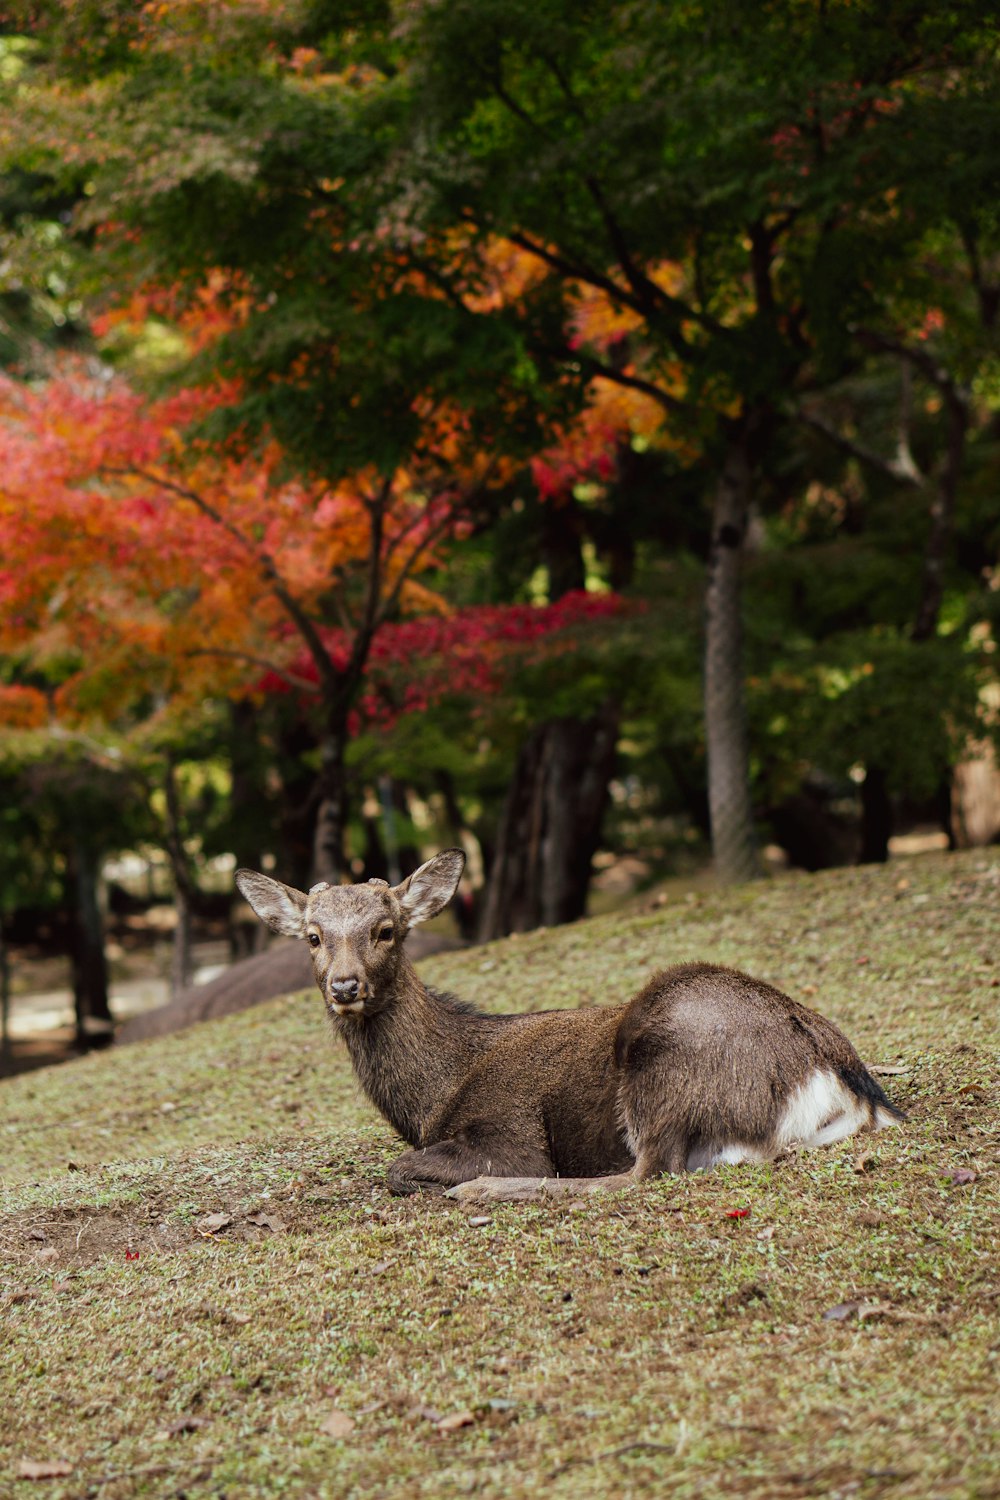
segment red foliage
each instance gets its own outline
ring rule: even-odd
[[[573,592],[551,605],[510,604],[467,607],[447,616],[426,616],[385,624],[373,644],[365,690],[359,701],[354,729],[362,724],[388,727],[406,714],[424,712],[445,698],[468,696],[483,700],[498,694],[514,665],[574,648],[573,628],[620,616],[628,605],[617,595]],[[336,665],[346,663],[349,641],[344,631],[323,631],[324,643]],[[293,692],[287,677],[268,672],[255,685],[264,694]],[[313,662],[302,652],[290,665],[290,674],[307,682],[318,682]]]

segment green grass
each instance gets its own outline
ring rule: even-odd
[[[0,1084],[0,1396],[0,1495],[229,1497],[540,1496],[984,1497],[997,1495],[1000,1103],[996,1058],[1000,968],[1000,858],[992,851],[782,881],[521,938],[426,963],[425,977],[496,1009],[599,1003],[625,996],[656,966],[701,956],[746,967],[837,1019],[869,1062],[906,1069],[882,1082],[912,1117],[902,1129],[771,1164],[649,1183],[607,1199],[481,1209],[388,1196],[383,1172],[398,1146],[357,1091],[344,1055],[330,1043],[318,995],[282,1001],[185,1033]],[[33,1483],[14,1478],[23,1460],[65,1462],[70,1474]],[[334,1408],[355,1420],[345,1438],[322,1431]],[[232,1219],[216,1237],[198,1231],[210,1212]],[[843,1303],[859,1304],[846,1319],[823,1316]],[[466,1426],[438,1422],[465,1411]]]

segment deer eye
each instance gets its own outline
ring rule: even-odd
[[[381,927],[376,934],[376,941],[388,942],[392,939],[394,930],[391,924],[386,924]]]
[[[316,948],[320,946],[321,939],[317,933],[311,933],[307,935],[309,943],[312,948]]]

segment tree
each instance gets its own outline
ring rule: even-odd
[[[635,317],[643,345],[638,360],[612,362],[585,346],[563,349],[564,367],[644,389],[661,401],[667,420],[714,440],[717,476],[706,604],[706,716],[713,829],[720,872],[736,878],[752,868],[748,764],[742,693],[739,595],[740,557],[753,486],[770,477],[780,427],[800,418],[799,398],[844,376],[881,322],[903,265],[956,199],[940,147],[950,131],[986,142],[993,57],[979,7],[897,6],[892,23],[867,6],[743,7],[738,19],[673,6],[539,5],[529,9],[498,0],[494,4],[423,7],[416,18],[410,93],[422,125],[411,137],[425,186],[408,218],[409,232],[429,197],[442,222],[459,220],[479,246],[502,236],[534,256],[569,298],[581,284],[600,289]],[[988,215],[996,197],[987,153],[976,144],[976,166],[962,177]],[[921,182],[923,223],[898,198]],[[965,213],[978,221],[970,242],[982,245],[983,213]],[[952,381],[953,450],[960,444]],[[944,488],[955,485],[955,459],[946,466]]]
[[[344,868],[344,755],[351,716],[377,632],[407,603],[429,603],[416,580],[495,466],[476,456],[463,467],[459,418],[425,412],[426,451],[391,473],[345,476],[334,489],[320,481],[281,480],[278,448],[241,458],[217,457],[203,440],[184,440],[183,427],[224,400],[224,392],[186,391],[150,406],[123,385],[86,384],[77,373],[33,393],[8,381],[3,389],[6,420],[0,428],[5,475],[0,498],[9,547],[1,583],[10,614],[0,649],[26,651],[35,662],[62,652],[63,674],[56,693],[58,708],[122,712],[130,701],[158,691],[171,703],[195,701],[207,688],[236,692],[268,670],[289,676],[284,664],[298,646],[306,650],[322,700],[314,864],[315,878],[336,878]],[[340,623],[335,647],[328,646],[322,627],[334,618]]]
[[[753,820],[744,714],[739,586],[751,498],[763,506],[780,492],[789,428],[815,415],[815,401],[870,359],[867,335],[893,336],[901,271],[956,206],[954,162],[927,142],[989,136],[992,27],[975,4],[899,3],[888,16],[870,4],[744,5],[737,17],[655,2],[633,5],[459,1],[448,6],[368,7],[332,18],[324,5],[273,16],[186,5],[172,17],[193,48],[149,14],[84,6],[92,32],[58,6],[39,10],[37,68],[14,116],[36,171],[92,184],[78,224],[102,227],[101,258],[126,277],[178,282],[189,299],[215,274],[241,315],[211,353],[211,366],[240,377],[240,399],[217,415],[224,429],[276,433],[283,450],[313,474],[390,473],[420,444],[421,401],[460,402],[480,447],[537,454],[553,430],[608,385],[647,396],[689,446],[713,502],[706,609],[706,723],[713,830],[723,877],[743,877],[753,866]],[[629,326],[614,348],[574,322],[587,296],[597,295]],[[963,229],[989,306],[986,207]],[[977,176],[958,190],[987,205],[986,152],[975,152]],[[37,88],[47,66],[72,85],[56,96]],[[86,89],[101,78],[100,113]]]

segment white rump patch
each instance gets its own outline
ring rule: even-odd
[[[816,1070],[791,1095],[779,1120],[774,1139],[776,1152],[794,1147],[819,1148],[838,1142],[871,1125],[871,1110],[869,1104],[856,1096],[840,1078],[828,1070]]]
[[[688,1171],[708,1170],[720,1165],[751,1163],[759,1163],[770,1159],[770,1153],[755,1146],[739,1143],[731,1143],[721,1147],[699,1145],[690,1151],[685,1165]]]

